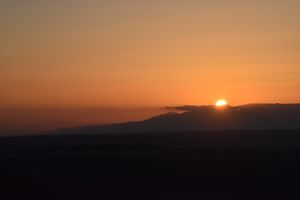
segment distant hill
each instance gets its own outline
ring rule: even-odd
[[[62,129],[52,132],[56,134],[95,134],[118,133],[134,133],[157,132],[173,132],[196,131],[208,131],[231,130],[275,130],[300,129],[300,104],[248,104],[250,105],[245,105],[233,107],[229,106],[219,109],[214,106],[190,106],[170,107],[168,108],[175,111],[161,115],[142,121],[105,125],[95,125],[72,128]]]

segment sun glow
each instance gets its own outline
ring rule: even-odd
[[[224,107],[228,105],[228,102],[226,100],[222,99],[221,99],[217,101],[216,100],[215,106],[218,107]]]

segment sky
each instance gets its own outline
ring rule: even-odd
[[[195,0],[86,0],[0,0],[0,109],[12,109],[14,113],[18,113],[18,108],[48,110],[52,108],[61,110],[90,108],[118,110],[160,108],[165,106],[213,104],[218,98],[226,98],[231,105],[254,103],[296,103],[300,101],[300,0],[217,0],[211,1]],[[117,114],[108,121],[103,115],[92,122],[113,122],[120,118]],[[123,117],[122,120],[139,118],[149,116],[149,113],[131,117]],[[6,112],[2,112],[0,119],[6,118]]]

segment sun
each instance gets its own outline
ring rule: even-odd
[[[216,107],[224,107],[228,105],[228,102],[226,100],[222,99],[218,100],[217,100],[215,104]]]

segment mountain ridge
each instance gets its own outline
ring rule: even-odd
[[[51,132],[58,134],[94,134],[117,133],[131,133],[154,132],[173,132],[196,131],[208,131],[231,130],[269,130],[296,129],[300,129],[300,104],[246,104],[248,105],[234,106],[228,106],[221,108],[217,108],[214,106],[189,106],[169,107],[170,109],[178,112],[169,112],[141,121],[135,121],[116,124],[96,125],[77,127],[73,128],[61,129]]]

